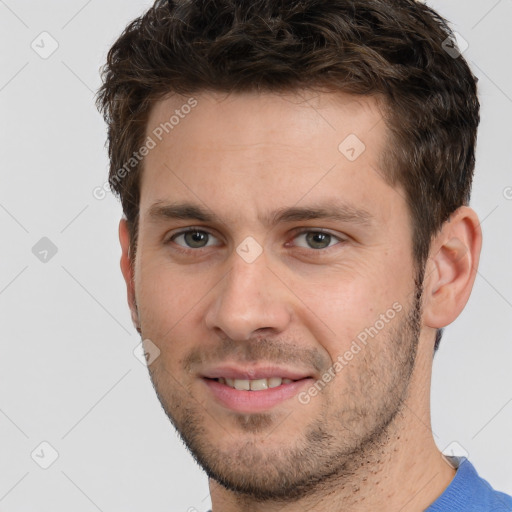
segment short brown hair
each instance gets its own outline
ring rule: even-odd
[[[450,41],[456,40],[445,20],[425,4],[412,0],[158,0],[144,15],[130,23],[109,51],[97,104],[107,122],[110,165],[109,180],[113,192],[119,195],[130,232],[131,250],[135,256],[138,225],[141,162],[119,180],[118,172],[144,142],[148,117],[152,104],[170,93],[191,94],[203,91],[242,92],[246,91],[281,92],[318,88],[364,95],[379,95],[384,98],[386,122],[393,140],[385,156],[384,178],[391,184],[403,185],[414,228],[413,243],[414,258],[418,268],[423,268],[429,253],[431,239],[454,211],[469,201],[475,161],[475,148],[479,114],[476,80],[464,59]]]

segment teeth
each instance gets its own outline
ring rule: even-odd
[[[250,382],[249,380],[235,379],[234,382],[234,388],[238,390],[249,390],[250,388]]]
[[[276,387],[282,384],[283,380],[283,379],[277,377],[273,377],[266,380],[268,380],[268,387],[271,388]]]
[[[238,390],[245,390],[258,391],[277,387],[283,384],[288,384],[294,381],[287,378],[272,377],[267,379],[256,379],[252,380],[240,379],[218,378],[217,380],[221,383]]]
[[[251,380],[250,383],[250,389],[254,391],[260,391],[258,390],[268,389],[269,385],[267,379],[259,379],[255,380]]]

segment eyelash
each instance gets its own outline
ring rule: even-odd
[[[310,229],[312,228],[305,229],[297,228],[291,239],[294,240],[298,237],[305,234],[312,233],[316,234],[319,233],[328,235],[339,242],[321,249],[316,249],[297,246],[298,250],[306,251],[311,254],[319,255],[324,254],[333,248],[348,241],[348,239],[334,234],[322,228]],[[172,243],[179,236],[192,232],[200,232],[216,238],[214,234],[207,230],[202,228],[192,226],[181,230],[172,234],[171,236],[167,237],[164,242],[166,245]],[[183,246],[179,244],[175,243],[175,250],[182,253],[188,254],[192,252],[196,252],[209,247],[192,248]]]

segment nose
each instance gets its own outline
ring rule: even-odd
[[[224,278],[215,289],[212,302],[209,304],[205,319],[208,329],[216,331],[219,336],[238,341],[246,341],[256,334],[262,334],[266,331],[270,334],[278,334],[286,330],[292,320],[292,305],[290,292],[278,276],[276,272],[267,267],[267,259],[264,251],[253,263],[248,263],[234,251],[231,257],[230,269]]]

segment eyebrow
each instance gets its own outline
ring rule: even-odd
[[[368,211],[346,203],[330,202],[302,207],[293,206],[279,209],[258,218],[266,226],[273,226],[280,223],[319,220],[331,220],[367,226],[372,226],[374,217]],[[206,208],[196,204],[186,202],[174,203],[166,203],[159,200],[148,209],[149,219],[154,222],[159,222],[167,220],[194,220],[198,221],[223,224],[223,222],[217,215]]]

